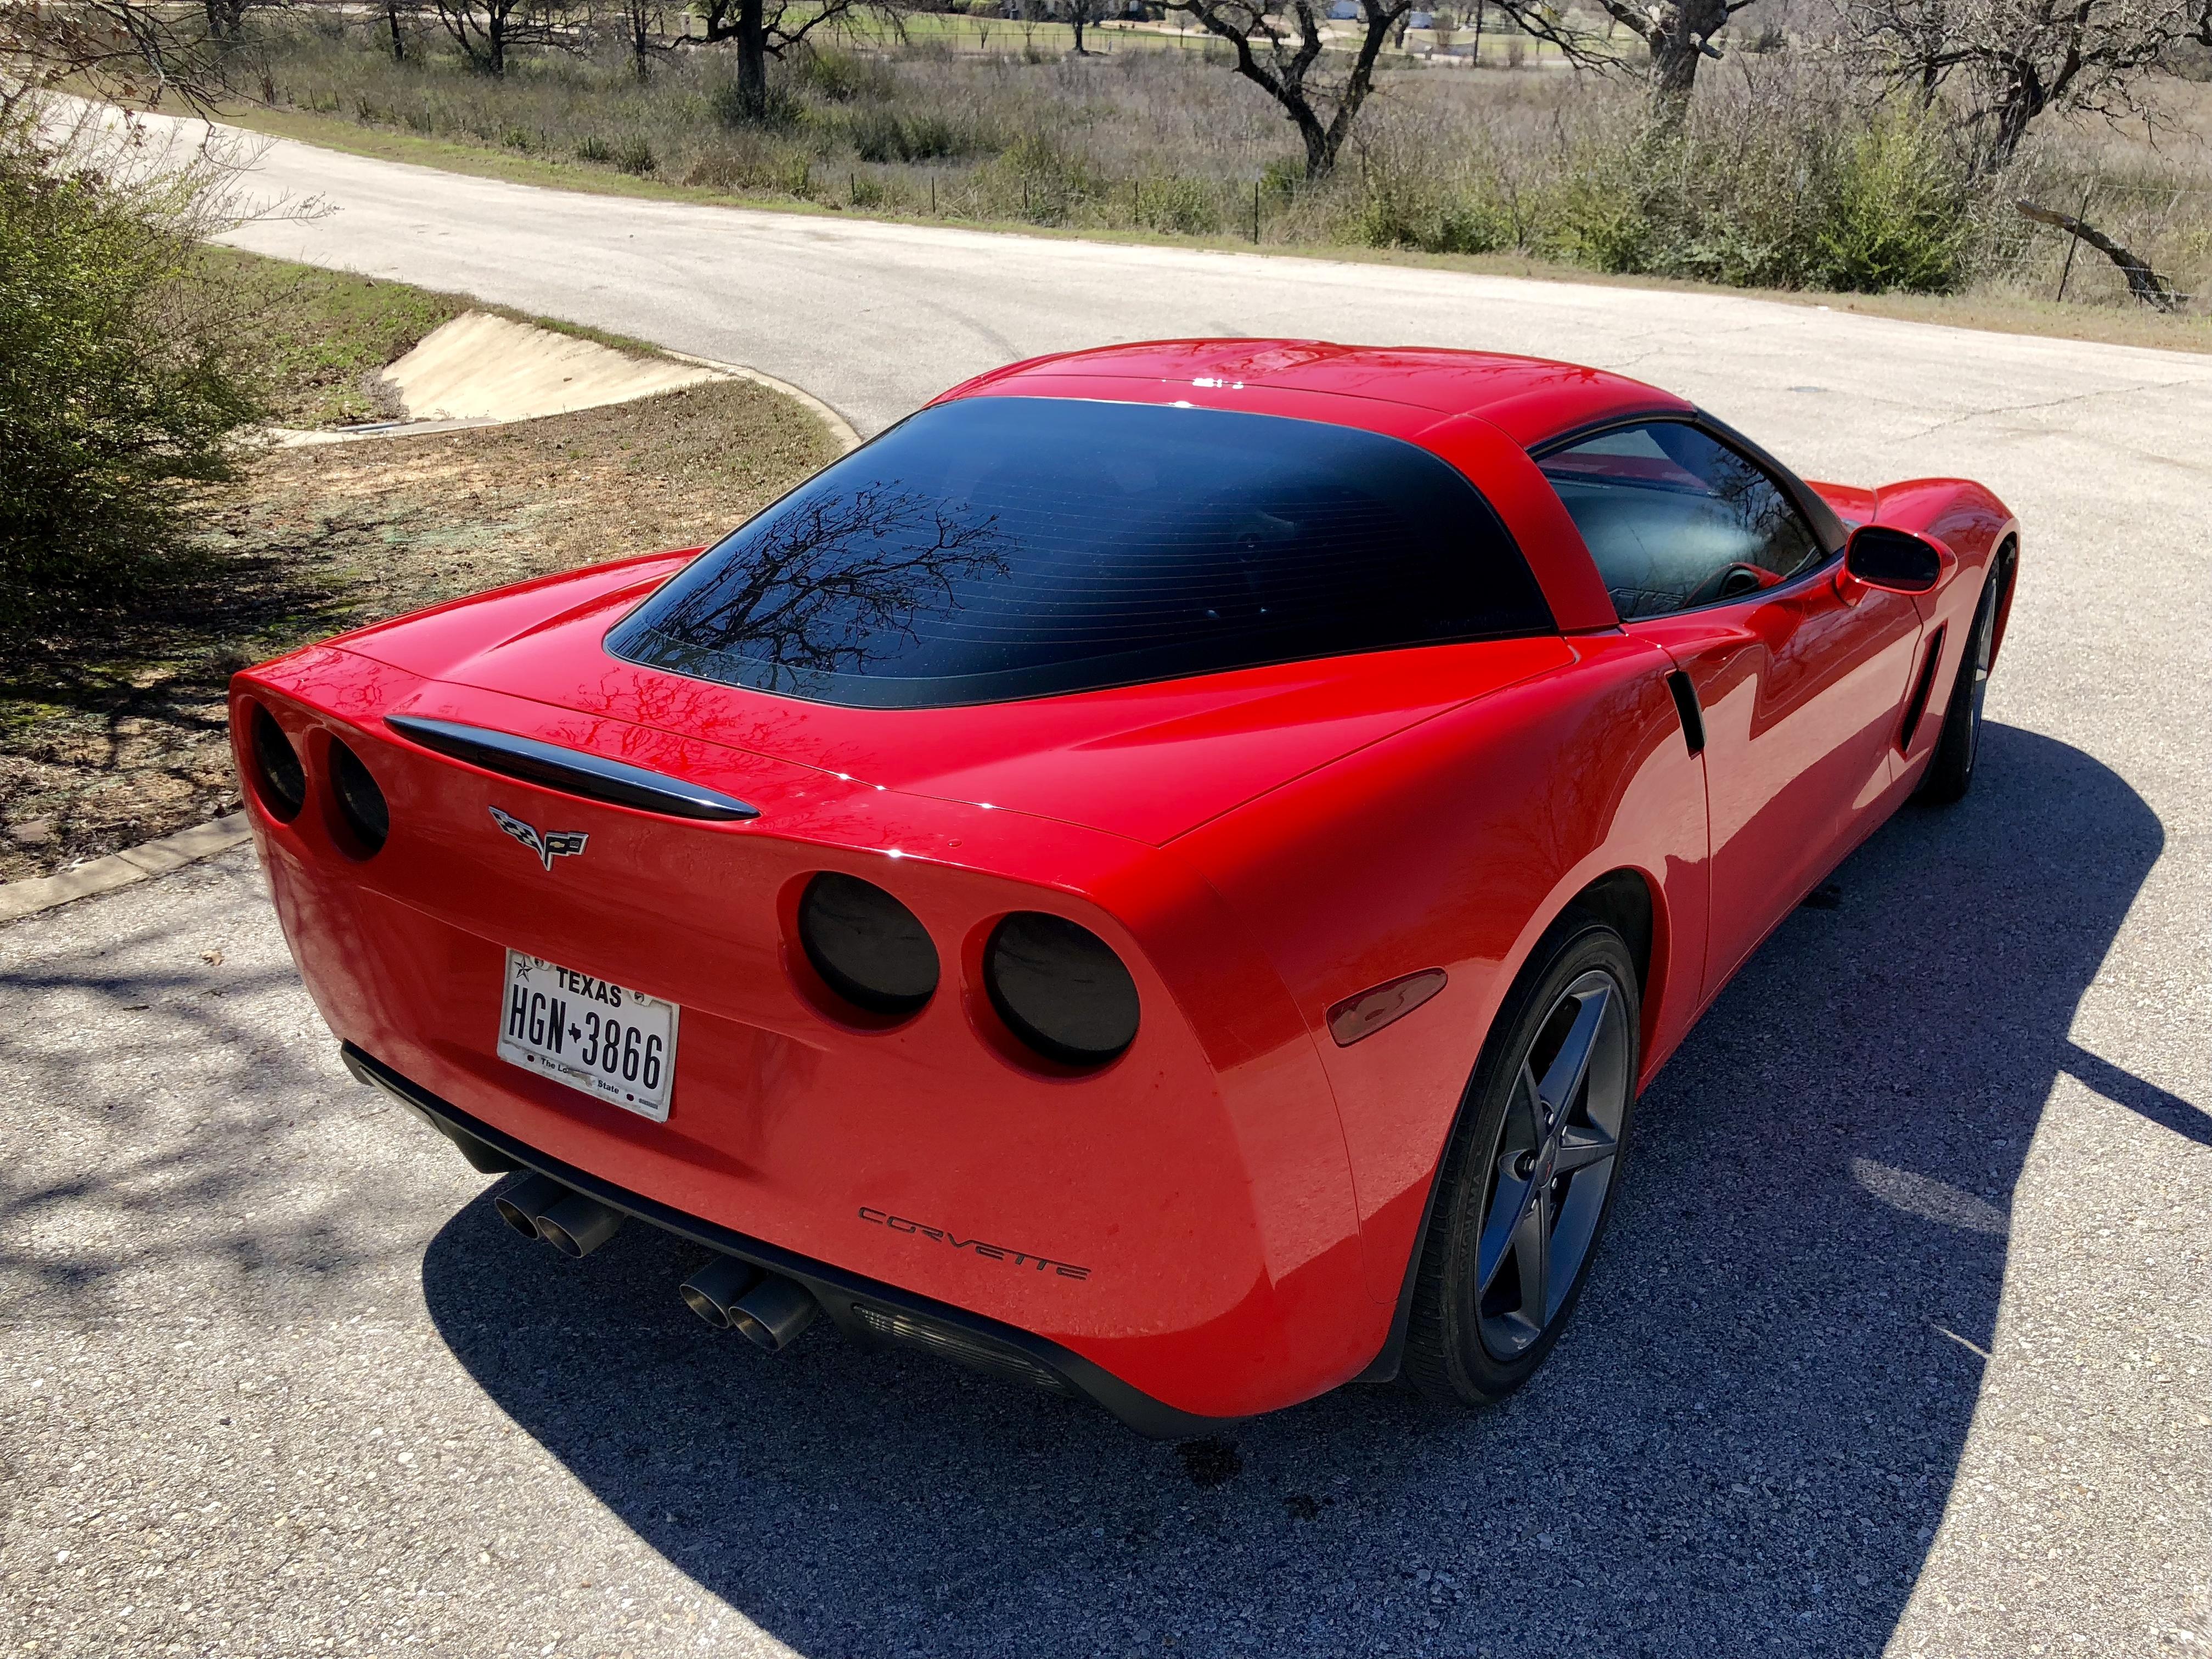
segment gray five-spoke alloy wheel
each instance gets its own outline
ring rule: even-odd
[[[1479,1235],[1476,1287],[1480,1334],[1485,1347],[1499,1360],[1512,1360],[1528,1351],[1549,1328],[1587,1261],[1612,1182],[1632,1085],[1628,1066],[1632,1050],[1620,986],[1603,969],[1582,974],[1559,994],[1517,1068],[1513,1093],[1490,1160],[1489,1191]]]
[[[1571,908],[1541,940],[1509,994],[1485,1042],[1437,1174],[1429,1222],[1416,1261],[1403,1358],[1404,1372],[1431,1397],[1474,1406],[1496,1401],[1521,1385],[1543,1360],[1569,1316],[1594,1256],[1619,1182],[1639,1068],[1640,984],[1633,957],[1621,933],[1591,915]]]

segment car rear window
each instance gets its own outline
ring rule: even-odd
[[[1174,407],[1057,399],[982,397],[927,409],[818,474],[706,552],[609,635],[609,648],[634,662],[724,683],[853,707],[927,708],[1035,697],[1325,656],[1549,631],[1553,623],[1531,572],[1490,506],[1462,474],[1425,450],[1373,433],[1298,419]]]

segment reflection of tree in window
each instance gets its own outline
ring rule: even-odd
[[[712,635],[733,654],[779,669],[809,672],[864,672],[871,661],[893,657],[915,640],[914,618],[923,610],[954,610],[958,583],[1007,574],[1007,554],[994,515],[974,520],[962,517],[957,505],[916,490],[895,488],[895,483],[841,493],[822,492],[775,514],[747,550],[684,597],[662,626],[676,632]]]
[[[1540,464],[1577,526],[1624,619],[1659,615],[1723,596],[1717,587],[1738,566],[1765,573],[1768,585],[1796,574],[1819,550],[1819,544],[1794,505],[1768,476],[1748,459],[1694,428],[1678,422],[1655,422],[1610,431],[1544,458]]]
[[[606,641],[615,655],[696,678],[857,707],[935,707],[1069,692],[1315,657],[1539,632],[1551,624],[1540,591],[1496,515],[1462,474],[1411,443],[1322,422],[1234,412],[1076,400],[983,397],[928,409],[837,463],[733,534],[626,618]]]

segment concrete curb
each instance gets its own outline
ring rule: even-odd
[[[241,812],[208,821],[114,854],[103,857],[51,877],[0,884],[0,924],[168,872],[192,862],[227,851],[251,839],[246,817]]]
[[[750,368],[702,357],[660,346],[656,349],[667,356],[757,384],[792,398],[810,410],[819,419],[847,453],[858,447],[863,440],[848,420],[829,404],[795,385]]]

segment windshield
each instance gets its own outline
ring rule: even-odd
[[[1434,455],[1395,438],[1318,422],[1234,412],[1062,399],[980,398],[927,409],[828,468],[709,550],[609,635],[608,648],[634,662],[725,683],[854,707],[925,708],[1040,696],[1318,657],[1551,630],[1552,622],[1534,578],[1490,506],[1461,474]]]

